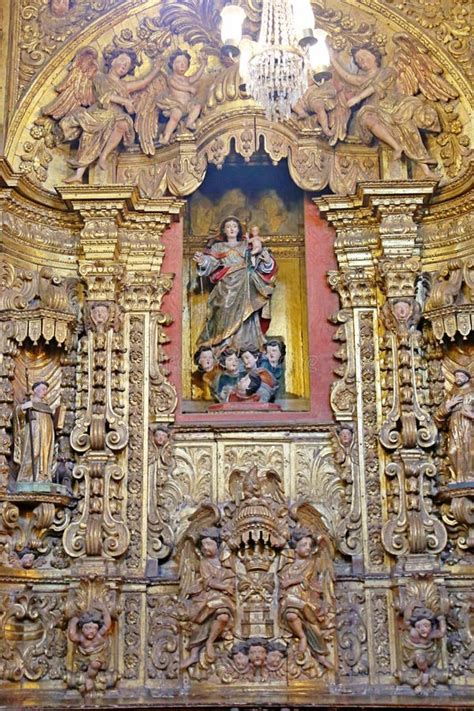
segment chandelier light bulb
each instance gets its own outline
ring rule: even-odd
[[[245,19],[245,11],[239,6],[230,4],[223,7],[221,14],[221,39],[224,46],[222,52],[236,56],[240,53],[239,45],[242,37],[242,26]]]
[[[320,80],[324,78],[328,78],[332,75],[329,71],[330,61],[329,50],[326,42],[326,38],[328,34],[324,29],[315,29],[314,34],[317,42],[309,48],[308,53],[310,66],[316,80]]]
[[[314,35],[315,21],[311,3],[311,0],[292,0],[292,7],[295,31],[298,41],[301,46],[307,46],[315,43]]]

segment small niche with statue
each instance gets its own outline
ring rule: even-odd
[[[254,162],[243,171],[237,169],[243,161],[236,159],[222,171],[210,171],[203,187],[190,197],[184,252],[184,300],[183,377],[184,411],[199,412],[307,410],[309,401],[308,350],[306,297],[303,192],[294,185],[284,165],[272,166],[266,161]]]

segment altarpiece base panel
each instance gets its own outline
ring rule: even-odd
[[[270,121],[251,94],[244,63],[222,46],[218,31],[224,0],[24,0],[4,3],[4,29],[0,68],[0,704],[7,708],[239,709],[470,708],[474,707],[474,265],[469,134],[468,14],[463,0],[428,8],[420,2],[333,0],[327,5],[307,3],[331,50],[325,72],[308,76],[308,87],[283,120]],[[268,1],[238,0],[246,16],[244,41],[254,54]]]

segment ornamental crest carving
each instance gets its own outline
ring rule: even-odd
[[[247,471],[236,469],[230,473],[229,488],[232,498],[219,507],[209,503],[203,504],[190,516],[189,525],[177,547],[177,557],[180,568],[180,602],[182,606],[183,659],[181,665],[193,679],[219,683],[306,680],[332,675],[335,602],[333,586],[333,568],[334,548],[330,522],[326,521],[317,504],[306,500],[292,504],[284,497],[280,476],[273,470],[260,471],[255,466]]]

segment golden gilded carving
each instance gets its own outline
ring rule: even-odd
[[[351,309],[342,309],[336,313],[332,315],[330,319],[333,324],[339,324],[333,336],[333,340],[342,344],[333,355],[342,363],[333,372],[339,377],[331,386],[331,406],[337,419],[343,419],[354,415],[356,404],[355,371],[354,326]],[[329,279],[332,288],[337,288],[337,282],[334,281],[340,276],[331,273]]]
[[[115,685],[118,679],[117,664],[117,643],[118,590],[112,585],[108,588],[101,579],[92,577],[80,580],[78,585],[70,589],[66,605],[68,649],[66,683],[69,688],[76,688],[83,694],[89,694],[94,691],[102,691]]]
[[[428,5],[422,0],[383,0],[387,7],[394,8],[438,42],[442,41],[444,49],[452,56],[454,60],[462,66],[468,76],[471,69],[469,58],[468,38],[470,33],[468,4],[463,0],[456,0],[448,5],[444,4],[441,0],[436,0]]]
[[[436,426],[428,409],[423,404],[425,393],[420,385],[426,381],[427,366],[422,335],[418,328],[421,312],[418,302],[412,297],[388,300],[381,311],[387,333],[385,368],[387,372],[386,387],[390,394],[390,408],[380,430],[380,440],[385,449],[395,451],[386,467],[386,475],[394,481],[389,490],[394,514],[382,529],[382,540],[387,551],[394,555],[409,553],[421,554],[427,551],[438,553],[444,548],[447,539],[445,527],[432,512],[430,479],[436,476],[436,466],[424,450],[431,448],[436,440]],[[401,293],[407,292],[400,285],[400,279],[396,279]],[[413,282],[413,271],[409,269],[408,273]]]
[[[19,33],[19,52],[20,56],[19,79],[17,92],[19,96],[24,92],[34,77],[50,58],[66,41],[70,40],[94,20],[110,9],[120,4],[123,0],[96,0],[84,6],[71,0],[49,0],[45,2],[38,0],[23,0],[16,8],[18,15],[20,27]]]
[[[53,679],[61,679],[64,672],[65,640],[64,631],[60,628],[64,613],[64,600],[60,594],[52,594],[40,589],[32,590],[30,587],[23,591],[3,592],[0,603],[0,678],[6,681],[37,681],[46,677]]]
[[[409,684],[417,694],[426,694],[439,683],[447,683],[448,676],[442,642],[446,637],[446,617],[449,603],[444,589],[438,587],[432,579],[425,581],[412,582],[400,589],[398,597],[395,602],[395,609],[397,610],[400,633],[398,649],[399,659],[396,675],[401,684]]]
[[[441,341],[445,335],[452,339],[458,332],[466,338],[473,329],[474,325],[474,262],[471,256],[470,258],[448,261],[446,266],[432,275],[432,287],[430,295],[425,304],[425,315],[431,322],[435,337]]]
[[[459,589],[448,593],[449,605],[447,615],[447,622],[449,645],[448,665],[449,671],[453,679],[468,675],[472,669],[472,648],[473,644],[472,623],[474,612],[474,597],[471,590],[466,589]]]
[[[428,179],[436,177],[429,165],[437,162],[429,154],[421,140],[420,129],[440,133],[441,127],[436,109],[428,102],[447,101],[457,98],[458,94],[452,85],[441,76],[443,67],[421,47],[405,34],[394,34],[393,39],[395,46],[391,67],[381,68],[381,53],[369,46],[353,48],[353,56],[358,72],[350,73],[336,56],[332,56],[332,65],[339,77],[357,92],[344,101],[343,107],[352,108],[369,97],[371,101],[356,112],[356,129],[364,142],[369,143],[374,136],[394,150],[392,160],[399,160],[404,154],[419,165]]]
[[[230,473],[229,488],[232,499],[221,508],[211,504],[202,504],[189,518],[190,523],[179,544],[176,553],[180,567],[180,593],[185,623],[184,630],[188,655],[182,663],[196,680],[208,679],[228,683],[240,679],[256,682],[281,678],[300,679],[320,677],[333,669],[332,652],[334,601],[332,562],[334,551],[325,516],[317,506],[305,501],[290,508],[285,498],[280,477],[274,470],[259,471],[255,466],[248,470],[235,469]]]
[[[0,531],[7,554],[2,563],[8,567],[29,569],[43,566],[45,562],[45,557],[51,550],[53,543],[52,536],[58,536],[63,532],[70,520],[71,516],[67,506],[71,504],[70,496],[60,493],[39,493],[34,491],[18,494],[0,494]]]
[[[370,603],[369,608],[369,619],[371,620],[372,632],[375,643],[374,653],[375,667],[377,673],[387,676],[391,674],[390,627],[388,593],[384,589],[383,591],[375,591],[370,594],[369,599]]]
[[[106,707],[125,694],[133,706],[151,697],[168,707],[231,706],[231,695],[260,695],[256,703],[314,705],[317,695],[364,690],[383,705],[395,691],[403,701],[428,693],[439,706],[448,695],[470,702],[472,696],[474,501],[472,474],[472,268],[468,136],[468,17],[466,1],[332,0],[327,7],[312,3],[317,26],[329,31],[333,77],[323,85],[313,84],[287,121],[271,125],[245,90],[236,60],[222,55],[219,34],[221,0],[22,0],[5,7],[5,33],[13,63],[0,111],[4,159],[0,157],[0,496],[0,676],[7,705],[43,705],[98,701]],[[270,237],[281,267],[298,251],[301,269],[285,282],[280,276],[272,299],[287,300],[296,283],[301,307],[308,282],[319,315],[332,321],[335,363],[334,383],[325,382],[332,358],[326,330],[313,339],[306,400],[291,419],[285,411],[245,420],[181,407],[194,382],[179,380],[191,370],[187,316],[179,324],[181,296],[189,286],[181,255],[188,261],[229,210],[230,197],[239,217]],[[299,212],[270,186],[255,200],[231,180],[234,170],[244,182],[266,165],[283,162],[304,197]],[[205,188],[191,199],[189,215],[167,235],[171,221],[180,218],[185,201],[165,195],[190,196],[207,180],[229,185],[221,199]],[[313,260],[337,258],[328,282],[341,301],[338,311],[305,254]],[[262,1],[238,0],[247,13],[245,32],[254,40],[259,33]],[[14,428],[30,399],[42,431]],[[323,228],[307,193],[325,194],[316,203],[337,234]],[[50,427],[60,402],[66,411],[62,428]],[[87,184],[63,185],[72,167]],[[111,83],[118,102],[99,91]],[[42,479],[51,491],[28,490]],[[49,392],[30,397],[45,380]],[[123,76],[138,61],[134,78]]]
[[[354,428],[353,423],[341,422],[337,428],[333,444],[335,461],[338,466],[338,473],[345,486],[345,503],[339,506],[342,516],[337,526],[338,544],[341,551],[347,555],[361,557],[363,552],[361,494],[358,467],[358,459],[357,448],[354,435]]]
[[[365,596],[362,591],[352,590],[344,591],[345,583],[340,586],[336,585],[336,626],[337,634],[339,673],[341,680],[345,680],[355,674],[363,676],[367,676],[369,667],[366,619],[366,605]]]

